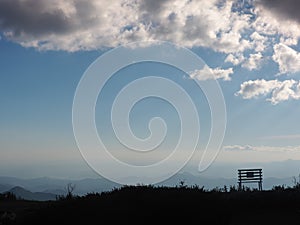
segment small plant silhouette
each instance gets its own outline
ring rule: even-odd
[[[300,192],[300,173],[298,176],[298,180],[297,177],[294,176],[293,178],[293,182],[294,186],[292,187],[296,190],[299,190]]]
[[[275,185],[277,186],[273,186],[272,191],[281,192],[283,192],[285,190],[285,186],[283,185]]]
[[[184,180],[183,180],[179,182],[179,187],[182,188],[187,188],[187,185],[186,185]]]
[[[76,185],[71,183],[68,183],[66,187],[65,186],[66,193],[67,191],[66,199],[70,199],[74,198],[74,194],[73,193],[75,189]]]

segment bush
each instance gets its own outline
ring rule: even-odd
[[[7,193],[0,194],[0,200],[17,200],[17,197],[15,196],[16,195],[10,192],[5,192]]]
[[[276,185],[278,186],[273,186],[272,191],[281,192],[283,192],[285,190],[285,186],[283,185]]]

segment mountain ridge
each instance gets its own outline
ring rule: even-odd
[[[7,191],[13,194],[19,199],[29,200],[34,201],[47,201],[56,200],[57,197],[58,196],[52,193],[38,192],[32,192],[24,188],[19,186],[16,186]]]
[[[85,178],[76,180],[74,179],[58,179],[54,178],[44,177],[29,179],[20,178],[12,177],[0,177],[0,192],[4,192],[17,186],[21,187],[33,193],[37,192],[46,193],[50,193],[56,195],[62,195],[66,194],[66,186],[70,183],[75,184],[74,194],[79,195],[84,195],[88,193],[93,193],[98,192],[109,191],[115,188],[121,187],[122,185],[112,182],[103,178]],[[198,176],[186,172],[184,173],[179,173],[175,175],[163,182],[156,184],[159,186],[178,186],[182,181],[186,185],[191,186],[193,185],[204,186],[205,189],[212,189],[216,187],[232,186],[237,185],[237,178],[217,178]],[[293,177],[281,178],[272,177],[268,177],[263,179],[263,188],[269,190],[274,186],[278,185],[293,186]],[[256,184],[253,184],[252,187],[256,187]]]

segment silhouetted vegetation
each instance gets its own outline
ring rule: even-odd
[[[246,224],[287,224],[295,224],[295,221],[300,221],[300,197],[299,180],[296,179],[293,187],[278,186],[274,186],[272,190],[264,191],[259,191],[255,188],[244,187],[239,191],[237,186],[229,186],[217,187],[211,190],[195,185],[187,186],[183,180],[176,187],[171,187],[147,185],[125,186],[111,190],[113,191],[98,193],[89,193],[84,196],[75,196],[73,193],[75,186],[69,184],[66,188],[67,193],[56,201],[48,202],[47,204],[39,203],[39,207],[22,212],[21,219],[9,223],[12,224],[90,224],[95,222],[105,224],[130,224],[159,223],[174,224],[180,222],[186,224],[191,223],[215,225]],[[14,198],[6,195],[5,199],[11,199],[13,202],[19,202]],[[1,195],[1,201],[5,198]]]
[[[13,201],[17,200],[17,198],[13,193],[9,192],[4,192],[6,193],[0,194],[0,201]]]
[[[67,200],[72,200],[77,198],[79,196],[75,196],[73,193],[76,187],[76,185],[71,183],[68,183],[65,188],[66,194],[67,195],[60,195],[56,197],[56,200],[60,201]]]

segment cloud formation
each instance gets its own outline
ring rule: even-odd
[[[116,0],[104,1],[92,0],[88,1],[82,0],[0,0],[0,35],[7,40],[15,42],[25,47],[33,47],[39,50],[60,50],[72,52],[83,50],[95,50],[115,47],[129,42],[155,40],[170,41],[189,48],[198,47],[208,48],[224,55],[225,62],[249,70],[259,70],[267,60],[273,60],[278,66],[280,75],[300,72],[300,53],[296,49],[300,35],[300,17],[298,12],[299,0],[210,0],[155,0],[151,1],[135,0]],[[260,96],[271,95],[267,100],[274,104],[290,99],[299,99],[298,81],[256,80],[258,81],[246,81],[241,85],[241,89],[237,94],[247,99]],[[205,68],[200,71],[194,71],[191,76],[198,79],[211,79],[211,73],[218,79],[230,80],[234,69],[210,68]]]
[[[297,10],[298,1],[257,0],[251,5],[252,1],[224,0],[196,0],[190,1],[174,0],[156,0],[152,1],[132,0],[91,1],[77,0],[67,0],[63,1],[53,0],[0,0],[0,30],[5,37],[24,46],[33,47],[44,50],[63,50],[70,51],[99,49],[107,47],[114,47],[121,44],[141,40],[145,41],[154,39],[174,42],[187,47],[208,47],[218,52],[229,54],[239,54],[251,49],[255,53],[263,52],[270,43],[270,35],[278,34],[282,36],[281,41],[287,44],[295,44],[300,36],[300,28],[296,22],[300,22]],[[237,66],[237,61],[228,59],[228,63],[232,61]],[[286,15],[288,20],[282,20],[282,15]],[[245,3],[251,6],[246,8]]]
[[[300,16],[299,12],[300,4],[299,0],[283,0],[285,1],[279,0],[257,0],[256,3],[258,5],[269,11],[284,20],[296,20],[294,21],[300,22]]]
[[[288,15],[288,13],[283,13],[288,16],[286,17],[284,19],[279,11],[283,12],[285,7],[285,6],[289,4],[289,7],[296,7],[292,4],[298,0],[292,1],[281,1],[282,4],[277,4],[277,6],[273,5],[273,2],[279,2],[278,0],[272,1],[274,0],[256,0],[254,6],[254,13],[256,16],[256,18],[251,25],[255,30],[257,32],[261,35],[268,36],[277,35],[281,35],[282,39],[298,40],[300,36],[300,32],[299,21],[291,19]],[[288,41],[292,44],[296,44],[295,41]]]
[[[230,81],[231,79],[230,75],[233,74],[233,68],[223,69],[219,68],[215,68],[213,69],[205,65],[202,70],[197,70],[193,71],[189,74],[191,78],[201,80],[220,79],[224,80],[225,81]]]
[[[91,1],[77,0],[38,0],[0,0],[0,31],[5,38],[18,43],[26,47],[32,47],[42,50],[63,50],[68,51],[91,50],[114,47],[125,43],[137,41],[158,40],[170,41],[188,47],[208,47],[217,52],[228,54],[226,61],[236,65],[243,63],[243,67],[250,70],[259,69],[262,54],[272,43],[273,35],[280,34],[280,43],[287,45],[296,45],[300,35],[299,17],[296,9],[299,1],[259,0],[253,1],[224,0],[194,0],[190,1],[174,0],[156,0],[152,1],[132,0]],[[282,21],[282,16],[288,18]],[[244,54],[246,50],[251,53]]]
[[[268,95],[267,101],[269,101],[274,105],[278,104],[278,103],[292,99],[296,100],[300,99],[300,81],[290,80],[279,81],[277,80],[271,80],[267,81],[263,79],[261,80],[247,81],[241,84],[240,90],[236,93],[237,96],[241,96],[245,99],[249,99],[256,98],[260,96],[266,96]]]
[[[275,45],[274,46],[274,53],[272,57],[274,61],[278,63],[280,73],[295,73],[300,71],[300,53],[299,53],[293,49],[283,44],[277,44]]]
[[[225,59],[225,62],[228,62],[236,66],[237,65],[242,64],[240,63],[244,62],[245,59],[243,55],[239,53],[240,54],[234,54],[230,53],[230,55],[229,53]]]
[[[251,71],[251,70],[255,70],[260,69],[263,59],[263,57],[261,53],[259,51],[258,53],[252,54],[250,54],[249,58],[245,60],[244,61],[242,65],[242,67],[246,68]]]
[[[145,41],[154,39],[174,42],[187,47],[201,46],[211,48],[216,51],[226,53],[241,52],[251,47],[251,41],[241,35],[250,27],[250,15],[241,13],[233,10],[234,1],[225,1],[214,0],[210,1],[202,0],[185,1],[177,0],[173,1],[167,0],[144,1],[140,0],[121,0],[101,1],[67,0],[63,1],[55,0],[41,0],[37,2],[33,0],[0,0],[0,29],[5,37],[24,46],[37,48],[43,50],[64,50],[68,51],[89,50],[115,46],[126,43],[141,40]]]

